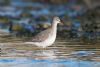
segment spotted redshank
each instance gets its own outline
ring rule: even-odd
[[[60,18],[58,17],[54,17],[52,22],[51,27],[39,33],[35,36],[33,38],[31,41],[32,42],[24,42],[27,44],[33,44],[39,47],[47,48],[45,47],[50,46],[55,42],[57,30],[57,24],[60,23],[61,23]]]

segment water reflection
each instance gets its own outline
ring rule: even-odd
[[[0,67],[42,67],[40,66],[45,67],[90,67],[88,66],[93,67],[100,67],[100,45],[97,44],[93,45],[83,44],[79,41],[75,41],[71,42],[67,40],[63,39],[57,39],[54,45],[51,46],[45,49],[40,48],[33,45],[28,44],[24,44],[22,40],[26,38],[15,38],[7,37],[9,38],[5,37],[7,38],[0,38],[1,43],[0,44]]]

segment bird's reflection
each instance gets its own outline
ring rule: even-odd
[[[37,59],[53,59],[57,58],[55,51],[56,50],[50,50],[52,49],[48,50],[37,50],[33,52],[33,57],[35,57]]]

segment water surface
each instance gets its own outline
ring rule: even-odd
[[[24,44],[23,40],[27,38],[19,38],[6,36],[2,36],[1,38],[0,36],[0,49],[1,47],[0,52],[1,50],[0,55],[0,67],[100,67],[100,49],[99,40],[97,44],[86,44],[79,40],[71,40],[59,38],[58,37],[56,41],[52,46],[45,48],[47,49],[43,49],[33,45],[28,44]]]

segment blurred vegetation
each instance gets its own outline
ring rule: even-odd
[[[19,36],[32,36],[37,33],[50,27],[50,25],[52,21],[53,16],[59,16],[64,23],[64,25],[62,26],[58,26],[58,35],[64,37],[72,39],[78,38],[76,39],[81,39],[85,42],[96,42],[97,38],[100,35],[96,34],[98,33],[100,34],[98,30],[100,26],[98,26],[100,21],[99,16],[100,18],[100,7],[92,8],[94,9],[89,9],[85,6],[83,2],[78,0],[74,1],[68,0],[70,1],[64,0],[40,0],[26,0],[24,1],[22,0],[23,3],[16,6],[17,5],[12,6],[10,3],[11,0],[2,0],[0,3],[2,3],[3,2],[6,6],[0,10],[1,11],[0,18],[0,28],[4,28],[9,30],[11,34],[14,33],[14,35]],[[35,3],[30,6],[30,4],[27,6],[23,4],[27,3]],[[56,5],[53,4],[55,3]],[[37,5],[34,5],[35,4]],[[8,8],[5,8],[6,7]],[[10,11],[7,11],[8,10]]]

